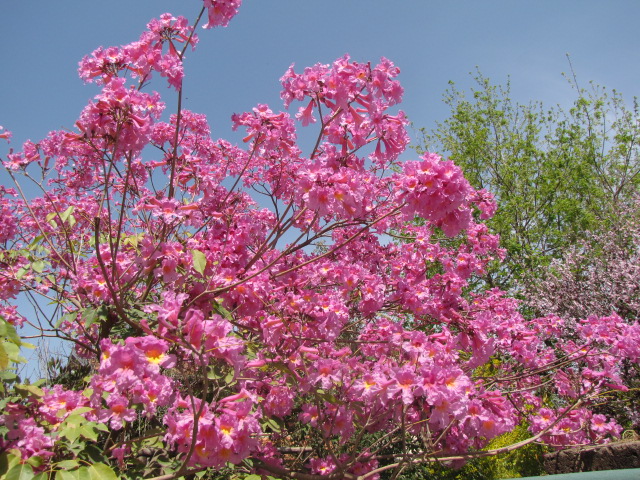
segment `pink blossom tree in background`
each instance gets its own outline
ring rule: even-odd
[[[525,322],[516,302],[497,289],[467,294],[468,281],[503,253],[483,223],[496,209],[491,194],[473,189],[453,163],[429,152],[414,162],[397,160],[408,144],[405,115],[394,108],[403,98],[396,65],[384,58],[376,65],[352,61],[347,54],[332,64],[287,70],[281,78],[284,107],[294,106],[294,116],[262,105],[233,117],[233,128],[247,132],[242,146],[211,138],[205,115],[182,109],[183,54],[198,43],[195,28],[206,18],[205,27],[227,26],[241,2],[207,0],[195,22],[168,14],[151,21],[139,40],[121,47],[99,48],[80,62],[80,77],[103,88],[81,113],[73,129],[56,131],[7,155],[4,165],[15,185],[2,186],[0,201],[1,287],[0,366],[3,370],[1,466],[10,478],[177,478],[201,472],[238,478],[371,479],[394,476],[413,465],[438,461],[457,467],[473,457],[492,455],[538,441],[557,446],[603,442],[619,434],[622,427],[590,409],[604,391],[625,388],[620,369],[640,357],[640,326],[615,316],[593,317],[574,328],[552,315]],[[73,380],[66,369],[44,384],[22,385],[9,369],[22,343],[15,329],[26,323],[75,345],[71,362],[83,373]],[[526,440],[500,449],[485,449],[492,439],[525,423],[531,434]],[[52,305],[40,323],[18,311],[19,293]],[[164,80],[177,92],[177,111],[167,116],[159,94],[148,89],[148,83]],[[297,144],[297,122],[318,132],[314,148],[304,154]],[[39,193],[26,195],[25,181]]]
[[[561,259],[553,260],[543,276],[525,289],[526,306],[534,312],[543,312],[560,317],[565,322],[588,329],[593,327],[594,316],[611,317],[616,322],[622,321],[633,322],[640,316],[640,261],[638,247],[640,243],[640,230],[639,205],[637,200],[629,206],[620,209],[608,228],[589,234],[587,239],[569,249]],[[640,427],[640,416],[637,407],[640,397],[639,369],[637,363],[630,362],[622,368],[626,384],[633,388],[624,395],[613,395],[603,402],[599,409],[636,428]]]
[[[591,233],[587,239],[569,249],[561,259],[552,261],[545,276],[530,286],[525,296],[529,307],[538,312],[544,312],[573,320],[584,318],[589,315],[607,316],[615,313],[629,320],[634,320],[640,316],[640,267],[638,247],[640,243],[640,230],[639,205],[637,199],[632,205],[618,211],[618,217],[613,219],[611,225],[599,232]]]

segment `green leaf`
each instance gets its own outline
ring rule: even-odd
[[[127,244],[132,246],[135,249],[137,249],[140,241],[144,238],[144,234],[140,233],[139,234],[131,235],[124,238],[123,243],[123,244]]]
[[[87,328],[93,324],[97,322],[101,322],[106,321],[108,315],[108,311],[107,307],[103,305],[97,308],[89,308],[85,309],[82,313],[82,317],[85,323],[85,328]]]
[[[74,443],[76,442],[80,435],[80,432],[78,428],[67,428],[63,429],[60,429],[58,434],[62,437],[66,438],[69,442]]]
[[[59,462],[55,465],[58,469],[69,470],[76,468],[80,465],[79,464],[77,460],[64,460]]]
[[[296,377],[295,373],[291,370],[287,364],[281,361],[276,361],[274,362],[270,362],[266,368],[274,368],[279,370],[286,374],[291,378],[295,379]]]
[[[3,370],[7,369],[9,365],[9,356],[4,347],[4,342],[0,342],[0,369]]]
[[[38,387],[34,385],[16,385],[15,388],[16,392],[24,398],[32,396],[38,398],[42,397],[44,394],[43,390]]]
[[[93,408],[89,407],[79,407],[68,413],[72,414],[81,415],[85,413],[89,412],[93,410]]]
[[[55,480],[91,480],[91,478],[87,467],[82,467],[70,471],[60,470],[56,472]]]
[[[193,266],[197,273],[203,274],[206,267],[207,263],[206,257],[203,252],[195,249],[191,251],[192,254]]]
[[[0,475],[5,474],[13,467],[20,463],[20,457],[11,453],[7,451],[0,455]]]
[[[68,439],[72,443],[77,440],[81,433],[81,427],[87,422],[85,418],[77,414],[73,414],[68,417],[61,425],[59,432],[60,436]]]
[[[103,423],[96,423],[95,426],[96,429],[104,432],[108,432],[110,431],[108,427]]]
[[[232,314],[225,308],[220,304],[215,305],[214,303],[214,308],[216,312],[228,320],[232,320],[233,318]]]
[[[16,331],[14,326],[6,321],[3,318],[0,322],[0,337],[3,337],[10,341],[16,345],[21,346],[21,340],[19,336]]]
[[[32,480],[34,476],[34,472],[30,464],[17,464],[11,468],[3,478],[6,480]]]
[[[207,377],[212,380],[216,380],[221,378],[226,375],[225,371],[219,366],[221,365],[212,365],[214,366],[210,366],[207,373]]]
[[[79,430],[79,434],[83,437],[90,440],[95,441],[99,440],[98,439],[98,435],[96,432],[94,427],[90,425],[83,425]]]
[[[335,405],[343,403],[333,394],[329,392],[327,392],[321,389],[317,389],[317,395],[322,399],[329,403],[331,403]]]
[[[0,371],[0,380],[1,380],[6,383],[10,383],[15,381],[18,377],[15,373],[5,370],[4,371]],[[0,345],[0,353],[3,351]]]
[[[80,414],[92,409],[86,408],[80,408],[73,411],[61,425],[59,432],[60,436],[67,438],[72,443],[77,441],[79,437],[94,441],[98,440],[99,431],[109,431],[104,424],[88,421]]]
[[[263,418],[263,419],[261,423],[266,426],[270,427],[275,433],[280,433],[282,429],[281,426],[275,419],[271,418]]]
[[[78,453],[78,458],[90,464],[100,463],[100,462],[104,461],[105,457],[103,454],[102,449],[93,443],[88,443],[90,444],[85,445],[83,449]]]
[[[56,321],[55,326],[55,327],[59,329],[63,322],[68,321],[72,321],[76,319],[77,315],[76,313],[68,313],[63,315]]]
[[[118,480],[118,479],[115,473],[109,466],[102,463],[97,463],[87,468],[90,476],[90,480]]]
[[[40,467],[43,463],[44,461],[42,457],[38,456],[32,456],[27,459],[26,462],[27,463],[33,467]]]
[[[60,217],[63,222],[66,222],[74,211],[74,206],[69,206],[64,212],[60,214]],[[75,223],[75,218],[74,221]]]
[[[1,348],[8,356],[9,361],[16,363],[26,363],[26,361],[20,354],[20,348],[16,344],[5,341],[0,342]]]
[[[42,260],[38,260],[31,263],[31,269],[38,273],[42,273],[44,269],[45,265],[45,262]]]

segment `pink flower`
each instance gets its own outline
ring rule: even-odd
[[[208,23],[204,25],[204,28],[212,28],[218,26],[226,27],[231,19],[237,14],[243,0],[204,0],[204,5],[208,11]]]
[[[335,470],[336,466],[334,462],[329,458],[322,459],[318,458],[312,458],[309,462],[309,466],[312,472],[312,473],[324,476],[331,474]]]
[[[108,409],[103,410],[99,415],[99,421],[104,422],[108,421],[111,427],[115,430],[121,429],[126,421],[131,422],[137,419],[137,415],[134,409],[129,407],[129,400],[124,396],[117,394],[111,394],[107,400]]]
[[[302,122],[302,126],[305,127],[311,123],[315,123],[317,121],[313,115],[313,109],[315,102],[312,98],[306,108],[300,107],[298,112],[295,117]]]
[[[88,399],[79,392],[64,389],[61,385],[54,385],[53,388],[45,390],[45,394],[42,398],[42,403],[38,411],[52,424],[56,424],[61,422],[74,410],[79,407],[86,406],[89,404]]]
[[[150,367],[156,366],[166,368],[172,368],[176,362],[176,356],[167,354],[167,352],[169,347],[167,342],[152,336],[147,336],[143,337],[130,337],[126,339],[125,343],[134,347],[143,353]]]
[[[310,375],[310,381],[315,384],[320,384],[323,389],[331,388],[332,385],[340,380],[342,365],[337,361],[329,359],[319,359],[316,364],[316,369],[314,373]]]
[[[318,420],[319,416],[317,407],[314,405],[303,404],[301,408],[302,412],[298,415],[301,422],[310,424],[312,427],[316,427]]]
[[[294,403],[294,392],[289,388],[285,386],[273,386],[270,390],[262,405],[262,407],[267,415],[273,415],[281,418],[291,413]]]
[[[10,139],[12,136],[12,132],[6,130],[5,131],[3,126],[0,126],[0,139],[5,139],[9,144]]]
[[[388,387],[389,394],[399,393],[403,403],[407,405],[411,404],[414,399],[414,395],[413,391],[416,385],[416,376],[410,369],[403,369],[396,372],[395,378],[395,382]]]

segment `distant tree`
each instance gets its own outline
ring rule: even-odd
[[[586,236],[584,232],[606,230],[621,207],[627,204],[637,191],[640,180],[639,135],[640,131],[637,102],[629,109],[618,93],[591,84],[589,90],[580,88],[574,76],[569,81],[578,96],[568,112],[559,107],[546,109],[540,101],[524,105],[510,99],[510,84],[495,86],[479,72],[474,77],[477,84],[469,98],[452,83],[443,100],[451,109],[451,115],[433,130],[422,129],[423,139],[417,150],[440,151],[462,168],[467,179],[477,188],[485,188],[494,194],[499,206],[497,214],[487,223],[501,238],[501,246],[507,250],[504,263],[490,270],[484,278],[489,285],[518,292],[521,285],[530,283],[553,258],[559,258],[567,248]]]
[[[530,284],[526,291],[526,303],[536,312],[556,315],[571,320],[582,319],[589,315],[598,315],[605,316],[615,313],[628,320],[632,320],[640,317],[640,231],[639,204],[635,204],[632,208],[619,212],[618,218],[612,220],[611,228],[597,233],[588,233],[585,239],[567,249],[563,257],[553,260],[537,281]]]
[[[606,326],[594,329],[592,315],[620,317],[631,323],[640,317],[640,201],[619,213],[608,230],[595,233],[589,233],[585,239],[569,248],[563,257],[552,261],[535,282],[528,285],[524,293],[525,303],[532,312],[551,314],[562,318],[569,324],[590,329],[592,337],[609,335]],[[598,408],[599,413],[612,416],[626,429],[640,429],[640,415],[636,406],[640,403],[640,368],[629,362],[622,370],[629,390],[611,391],[605,396]]]

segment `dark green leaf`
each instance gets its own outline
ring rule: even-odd
[[[32,480],[34,476],[34,472],[30,464],[16,464],[11,468],[3,478],[6,480]]]

